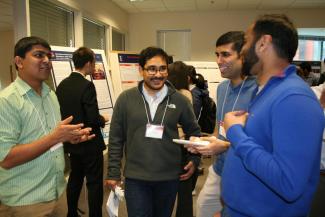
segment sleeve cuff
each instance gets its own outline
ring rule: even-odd
[[[242,134],[244,133],[243,128],[243,126],[239,124],[234,124],[236,125],[231,126],[228,130],[226,134],[227,139],[230,141],[232,147],[235,149],[236,147],[240,142],[242,138]]]

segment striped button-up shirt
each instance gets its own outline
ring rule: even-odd
[[[21,78],[17,77],[15,81],[5,89],[0,92],[0,161],[3,161],[10,151],[13,146],[30,143],[46,135],[55,128],[60,119],[60,113],[59,104],[55,94],[44,82],[42,86],[41,97],[25,82]],[[57,199],[63,192],[65,187],[64,170],[64,155],[62,145],[61,147],[47,151],[38,157],[28,162],[7,170],[0,167],[0,201],[9,206],[28,205]]]

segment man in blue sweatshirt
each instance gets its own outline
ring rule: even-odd
[[[311,202],[319,179],[319,171],[322,135],[324,124],[323,112],[315,95],[302,79],[296,75],[296,67],[290,64],[296,52],[298,41],[297,31],[290,20],[284,15],[263,15],[256,20],[247,31],[245,36],[246,42],[242,50],[243,68],[243,73],[250,73],[257,76],[258,89],[255,97],[251,103],[247,112],[236,111],[227,113],[224,120],[226,135],[231,144],[224,167],[222,182],[222,197],[225,203],[227,212],[231,217],[240,217],[244,216],[257,217],[298,217],[307,216],[309,211]]]

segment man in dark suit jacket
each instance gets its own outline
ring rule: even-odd
[[[87,183],[88,195],[89,217],[102,217],[103,189],[103,156],[102,151],[106,148],[100,128],[104,126],[106,121],[108,121],[108,117],[99,114],[95,85],[84,77],[95,72],[95,54],[90,48],[82,47],[73,52],[73,60],[76,71],[71,73],[70,76],[63,80],[59,85],[56,91],[60,105],[62,118],[64,119],[69,116],[73,116],[73,123],[84,123],[85,127],[91,127],[92,131],[95,135],[94,139],[82,143],[78,147],[68,143],[64,144],[65,151],[70,154],[70,158],[71,170],[68,182],[67,191],[68,217],[78,217],[77,211],[80,192],[82,188],[84,177],[86,177]]]

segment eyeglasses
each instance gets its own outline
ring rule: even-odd
[[[151,65],[146,68],[143,69],[148,72],[149,75],[155,75],[159,70],[159,73],[164,75],[167,74],[167,69],[168,69],[167,65],[163,65],[158,67],[153,65]]]

